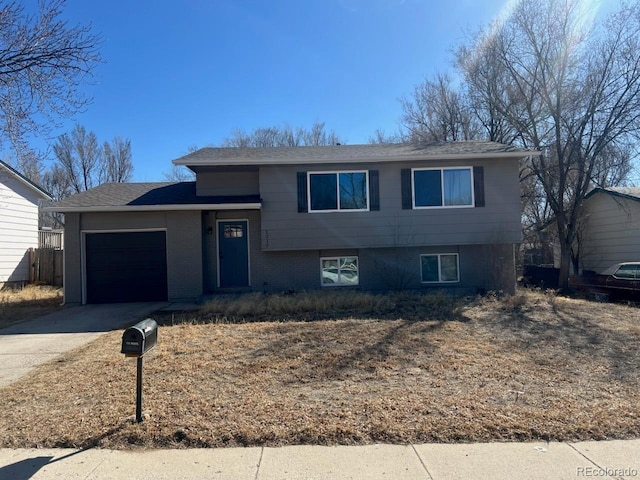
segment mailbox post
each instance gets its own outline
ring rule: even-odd
[[[144,354],[157,345],[157,324],[155,320],[148,318],[126,329],[123,334],[121,352],[127,357],[132,357],[137,358],[136,406],[136,422],[139,423],[143,421],[142,412],[142,390],[143,362]]]

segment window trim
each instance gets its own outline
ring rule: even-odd
[[[359,255],[343,255],[341,256],[336,256],[320,257],[320,281],[321,287],[325,288],[342,287],[354,287],[359,286],[360,270]],[[341,278],[340,268],[341,260],[345,258],[355,258],[357,262],[357,271],[358,275],[356,283],[333,283],[327,284],[323,282],[323,261],[330,260],[338,260],[338,278]]]
[[[370,199],[371,195],[370,190],[370,179],[369,170],[334,170],[330,171],[307,171],[307,209],[308,213],[346,212],[363,212],[370,211]],[[346,209],[340,208],[340,183],[339,174],[352,174],[354,173],[365,173],[366,189],[366,208],[362,209]],[[322,174],[332,174],[336,175],[336,189],[337,209],[312,209],[311,194],[311,175],[320,175]]]
[[[449,284],[460,283],[460,267],[459,254],[457,253],[452,252],[448,253],[436,253],[420,254],[420,276],[422,284]],[[422,257],[438,257],[438,281],[425,281],[423,277],[422,264]],[[441,257],[446,256],[451,256],[453,255],[456,259],[456,268],[457,280],[442,280],[442,270]]]
[[[475,198],[474,171],[473,167],[469,166],[452,166],[450,167],[441,167],[411,168],[411,195],[412,209],[447,209],[470,208],[475,208],[476,199]],[[464,205],[445,205],[444,170],[467,170],[470,174],[470,185],[471,203]],[[418,171],[440,171],[441,199],[443,205],[429,206],[422,206],[416,205],[416,191],[415,172]]]

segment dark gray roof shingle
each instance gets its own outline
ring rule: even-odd
[[[100,207],[128,207],[132,209],[136,207],[190,205],[212,205],[250,203],[260,203],[259,195],[243,196],[196,196],[196,189],[195,182],[163,183],[107,183],[67,198],[47,208],[47,210],[60,211],[77,208]]]
[[[402,144],[333,145],[328,146],[280,147],[257,148],[253,147],[242,148],[236,147],[221,148],[213,147],[203,148],[173,161],[178,165],[237,165],[282,164],[374,162],[428,159],[481,158],[507,156],[515,158],[538,154],[537,152],[520,149],[516,147],[494,142],[482,141],[466,141],[464,142],[443,142],[419,145],[406,143]]]

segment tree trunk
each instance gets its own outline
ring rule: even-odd
[[[565,236],[561,236],[559,240],[560,242],[560,264],[559,273],[558,286],[561,291],[566,292],[570,286],[568,281],[571,269],[571,263],[572,258],[571,255],[571,245],[567,241]]]

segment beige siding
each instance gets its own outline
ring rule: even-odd
[[[582,246],[581,261],[581,269],[599,272],[616,263],[630,261],[640,261],[640,202],[602,193],[597,193],[585,201],[585,208],[584,215],[586,228],[583,235],[584,241]]]
[[[258,195],[260,192],[258,170],[253,171],[227,172],[204,172],[198,173],[196,183],[197,195],[202,196]]]
[[[38,248],[38,198],[31,189],[5,171],[0,169],[0,284],[7,282],[24,282],[29,280],[29,269],[27,252],[29,248]]]
[[[432,162],[415,162],[404,164],[370,164],[358,165],[358,170],[378,170],[380,185],[380,211],[356,212],[298,213],[296,172],[305,171],[305,167],[263,167],[260,171],[260,187],[263,204],[262,213],[262,249],[267,250],[285,250],[358,247],[366,248],[503,243],[507,244],[518,243],[521,238],[521,212],[517,162],[512,160],[496,160],[480,162],[449,162],[445,165]],[[484,165],[486,208],[456,208],[405,210],[401,209],[401,168]],[[326,165],[316,171],[345,170],[344,166]]]

